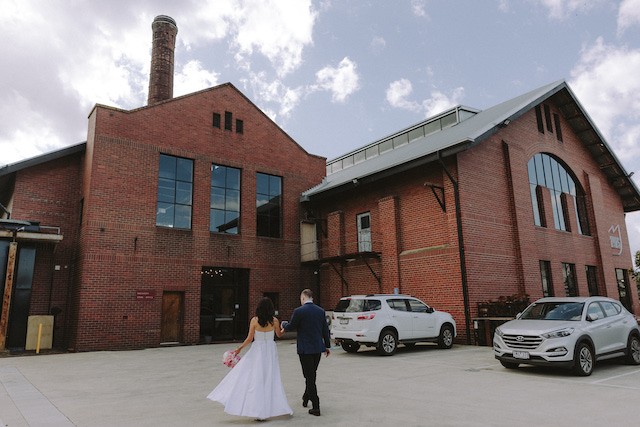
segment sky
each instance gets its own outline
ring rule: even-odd
[[[156,15],[170,15],[178,25],[175,59],[174,97],[229,82],[238,88],[307,151],[330,159],[384,137],[455,105],[484,109],[557,80],[565,79],[625,168],[640,188],[640,0],[396,0],[392,1],[286,0],[108,0],[0,0],[0,58],[0,167],[86,141],[88,114],[96,103],[128,109],[146,106],[152,35],[151,24]],[[640,249],[640,212],[627,214],[626,221],[632,254]]]

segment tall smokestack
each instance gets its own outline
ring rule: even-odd
[[[170,16],[160,15],[154,18],[152,25],[153,35],[152,55],[149,86],[148,101],[148,105],[172,98],[173,94],[174,60],[174,53],[176,37],[178,31],[176,23]]]

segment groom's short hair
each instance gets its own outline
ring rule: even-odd
[[[309,289],[307,288],[302,291],[301,294],[306,296],[307,298],[312,299],[313,299],[313,292]]]

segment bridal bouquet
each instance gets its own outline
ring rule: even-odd
[[[239,354],[232,350],[228,350],[230,351],[226,351],[223,355],[223,364],[230,368],[232,368],[239,362],[241,358]]]

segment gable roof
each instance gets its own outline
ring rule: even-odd
[[[480,143],[509,123],[547,99],[552,99],[575,133],[590,152],[621,198],[625,212],[640,210],[640,192],[588,115],[564,80],[561,80],[541,87],[477,113],[459,122],[452,126],[414,140],[409,143],[327,175],[320,184],[304,192],[301,197],[302,202],[322,198],[350,188],[359,183],[372,182],[407,170],[465,150]]]

